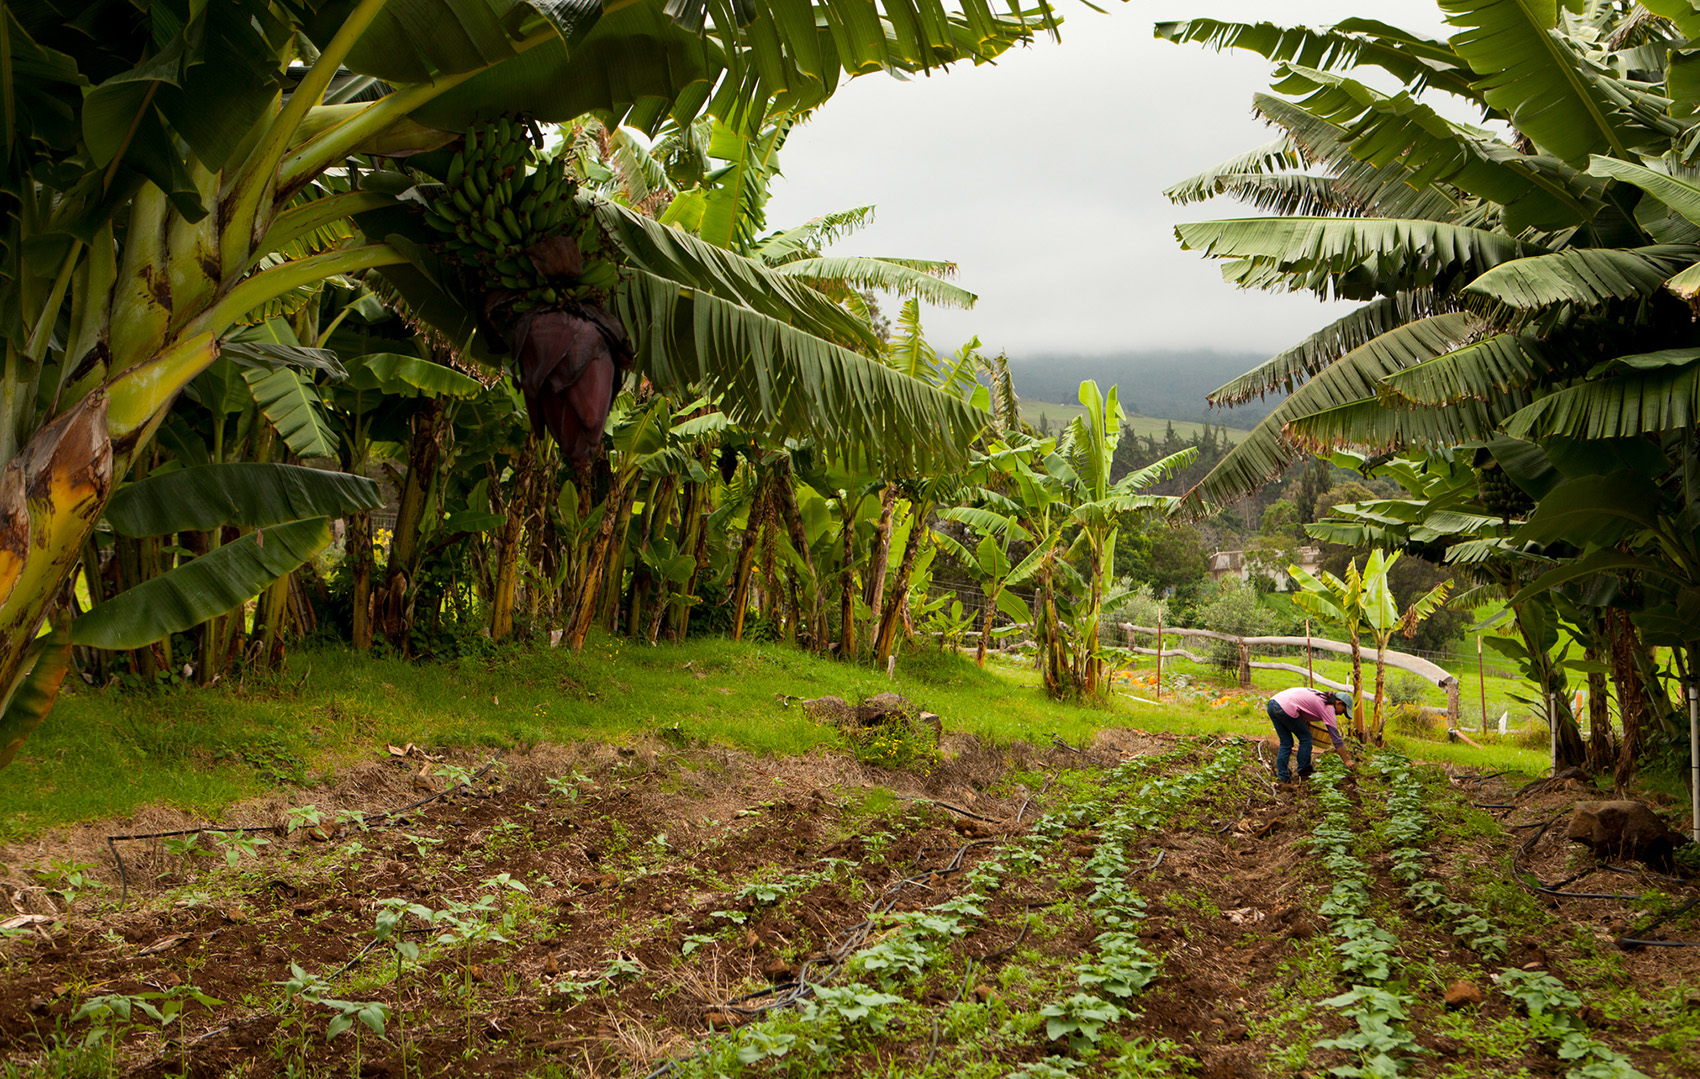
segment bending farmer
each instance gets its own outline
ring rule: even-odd
[[[1298,774],[1307,777],[1312,771],[1313,727],[1319,727],[1330,737],[1334,749],[1349,767],[1355,766],[1338,727],[1337,716],[1351,716],[1351,698],[1345,694],[1302,687],[1294,687],[1279,692],[1267,702],[1267,712],[1275,727],[1279,741],[1276,769],[1280,782],[1292,782],[1289,764],[1295,737],[1298,742]]]

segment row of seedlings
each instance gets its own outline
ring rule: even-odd
[[[1240,762],[1232,753],[1195,773],[1147,784],[1112,810],[1107,792],[1125,792],[1142,777],[1192,753],[1185,748],[1167,755],[1133,758],[1107,773],[1097,796],[1037,819],[1027,833],[1010,839],[964,875],[964,893],[920,911],[883,915],[889,932],[847,956],[835,984],[814,983],[793,1011],[772,1013],[692,1060],[677,1062],[668,1070],[682,1078],[735,1075],[778,1065],[792,1074],[830,1073],[838,1056],[870,1047],[873,1040],[896,1028],[909,991],[983,920],[991,897],[1010,876],[1034,873],[1047,865],[1047,851],[1069,832],[1101,826],[1103,838],[1086,868],[1095,889],[1089,901],[1099,931],[1095,956],[1072,968],[1081,992],[1040,1010],[1050,1040],[1068,1039],[1077,1052],[1097,1042],[1105,1025],[1135,1014],[1097,993],[1125,1001],[1158,977],[1161,962],[1141,947],[1132,926],[1143,916],[1143,899],[1126,881],[1132,869],[1126,858],[1126,843],[1139,831],[1156,827],[1177,807],[1238,769]],[[1013,1075],[1064,1076],[1083,1064],[1076,1058],[1055,1056]],[[1123,1047],[1137,1055],[1149,1055],[1150,1047]],[[959,998],[973,980],[971,961]]]
[[[1407,885],[1406,894],[1418,910],[1450,927],[1452,933],[1485,960],[1503,959],[1509,951],[1505,934],[1475,905],[1448,896],[1441,882],[1425,876],[1420,863],[1425,854],[1420,845],[1428,826],[1425,786],[1415,768],[1402,756],[1388,755],[1377,768],[1390,785],[1388,837],[1392,846],[1393,878]],[[1581,999],[1560,980],[1547,972],[1505,968],[1493,976],[1499,989],[1527,1012],[1535,1040],[1555,1044],[1558,1058],[1571,1063],[1566,1079],[1647,1079],[1625,1056],[1592,1036],[1580,1016]]]
[[[1200,768],[1174,776],[1157,776],[1130,795],[1126,791],[1151,762],[1165,763],[1189,753],[1186,749],[1160,758],[1139,758],[1119,766],[1106,776],[1105,795],[1085,802],[1066,814],[1042,821],[1034,831],[1059,837],[1066,830],[1096,827],[1099,839],[1085,870],[1094,888],[1087,905],[1097,931],[1093,953],[1072,967],[1077,990],[1040,1008],[1049,1041],[1066,1040],[1073,1056],[1054,1055],[1018,1074],[1037,1077],[1063,1074],[1081,1067],[1097,1051],[1106,1026],[1139,1017],[1129,1003],[1162,974],[1162,960],[1140,944],[1136,926],[1145,916],[1146,901],[1130,882],[1133,873],[1144,870],[1130,862],[1127,851],[1141,833],[1152,831],[1202,795],[1220,788],[1246,763],[1243,750],[1238,744],[1226,747]],[[1136,1042],[1122,1042],[1120,1057],[1148,1058],[1156,1047]]]
[[[1319,766],[1312,779],[1324,813],[1310,840],[1335,883],[1318,910],[1331,920],[1336,952],[1344,975],[1350,980],[1350,991],[1321,1002],[1340,1011],[1357,1028],[1339,1037],[1316,1042],[1317,1048],[1345,1050],[1356,1055],[1358,1063],[1332,1068],[1332,1074],[1344,1077],[1393,1077],[1402,1073],[1415,1053],[1422,1052],[1408,1026],[1412,1001],[1409,992],[1391,983],[1396,969],[1399,940],[1370,915],[1369,867],[1353,852],[1355,834],[1351,828],[1350,799],[1339,787],[1343,766],[1332,756]]]
[[[1424,874],[1423,861],[1429,854],[1422,846],[1428,827],[1428,818],[1424,808],[1425,786],[1408,759],[1391,751],[1379,759],[1374,768],[1389,785],[1388,820],[1383,831],[1390,847],[1392,879],[1405,886],[1405,894],[1417,911],[1447,927],[1453,936],[1484,960],[1505,959],[1509,949],[1507,937],[1479,908],[1463,899],[1449,895],[1443,883]]]

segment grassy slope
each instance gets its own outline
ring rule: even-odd
[[[1267,734],[1267,721],[1249,702],[1215,709],[1200,700],[1148,705],[1123,694],[1103,709],[1051,703],[1036,689],[1032,671],[1011,663],[980,671],[968,661],[930,651],[901,658],[895,683],[869,669],[813,657],[783,645],[705,639],[651,649],[597,636],[581,655],[555,650],[504,650],[491,657],[428,665],[361,657],[341,648],[298,653],[285,673],[262,683],[142,694],[86,689],[70,693],[12,766],[0,771],[0,830],[12,838],[71,821],[123,815],[146,803],[164,803],[215,818],[230,804],[285,782],[306,784],[395,744],[491,746],[583,739],[623,741],[677,727],[680,735],[761,753],[786,754],[842,744],[835,730],[814,723],[778,698],[838,695],[852,701],[889,688],[942,715],[947,728],[998,741],[1063,739],[1080,745],[1106,724],[1191,733]],[[1460,748],[1419,742],[1406,748],[1412,755],[1542,771],[1542,754],[1508,748],[1459,755]]]
[[[1046,416],[1054,432],[1084,412],[1080,404],[1042,402],[1036,400],[1020,399],[1021,416],[1026,422],[1037,426],[1041,412]],[[1123,425],[1138,435],[1162,438],[1168,425],[1172,423],[1178,436],[1186,439],[1203,432],[1204,425],[1197,422],[1133,415],[1128,415]],[[1237,443],[1249,434],[1248,430],[1231,427],[1227,429],[1230,438]],[[1212,423],[1212,429],[1220,426]]]

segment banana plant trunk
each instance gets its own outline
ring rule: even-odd
[[[1378,638],[1376,653],[1374,711],[1372,726],[1374,743],[1380,745],[1384,743],[1384,722],[1383,714],[1385,687],[1385,665],[1386,643]]]
[[[692,551],[692,572],[680,591],[674,596],[669,629],[675,641],[683,641],[688,634],[689,621],[701,575],[708,563],[707,513],[708,484],[693,481],[688,487],[683,514],[684,540],[680,547]]]
[[[923,503],[912,504],[910,515],[910,530],[898,571],[884,605],[874,646],[876,664],[885,666],[895,649],[896,637],[906,612],[910,579],[914,563],[918,554],[926,519],[931,511],[930,505]]]
[[[1637,653],[1642,647],[1627,612],[1613,609],[1607,615],[1612,632],[1611,662],[1613,679],[1617,690],[1621,731],[1614,778],[1619,793],[1626,792],[1637,770],[1646,706],[1644,690],[1641,680]]]
[[[344,548],[351,571],[351,636],[354,649],[364,652],[370,649],[373,634],[372,611],[372,585],[374,564],[373,547],[374,540],[369,510],[349,514],[345,521]]]
[[[986,592],[982,614],[982,627],[976,651],[975,661],[977,666],[983,667],[993,630],[998,598],[1002,591],[1001,587],[994,585]]]
[[[842,659],[855,655],[855,560],[854,556],[855,524],[855,507],[846,499],[840,499],[842,521],[840,581],[840,631],[838,643],[838,654]]]
[[[732,637],[734,641],[742,640],[745,620],[749,604],[749,591],[762,525],[765,518],[765,489],[759,486],[753,497],[746,524],[742,532],[731,601],[733,614]]]
[[[53,601],[77,564],[114,485],[113,446],[108,436],[107,395],[98,390],[35,433],[0,473],[0,693],[0,719],[24,680],[53,653],[44,651],[31,660],[31,648]]]
[[[1601,773],[1615,763],[1616,749],[1610,725],[1606,674],[1602,671],[1591,669],[1587,676],[1588,711],[1590,723],[1587,767],[1590,773]],[[1595,646],[1584,650],[1584,660],[1592,666],[1601,662],[1601,650]]]
[[[374,600],[374,628],[406,655],[410,649],[414,598],[424,522],[429,508],[432,481],[442,456],[441,425],[444,407],[440,400],[425,397],[413,417],[406,472],[401,481],[395,524],[392,530],[391,547],[383,581]]]
[[[514,479],[503,507],[505,518],[499,537],[498,561],[491,603],[491,638],[495,641],[504,640],[513,633],[518,572],[523,549],[522,536],[529,505],[535,458],[535,437],[528,437],[516,463]],[[491,490],[499,492],[500,484],[493,484]]]
[[[807,633],[809,651],[818,653],[826,648],[827,636],[820,578],[816,569],[799,509],[796,502],[794,488],[787,474],[781,476],[774,490],[792,544],[803,564],[804,574],[798,585],[803,595],[793,601],[799,608],[797,619],[801,619],[800,603],[804,599],[808,600],[808,623],[806,627],[798,626],[799,631]]]
[[[864,575],[864,590],[863,599],[869,610],[871,619],[881,619],[885,586],[889,561],[890,539],[897,497],[896,484],[888,482],[881,492],[881,511],[875,530],[868,568]]]
[[[1366,736],[1363,702],[1363,677],[1361,648],[1357,629],[1354,627],[1350,633],[1351,657],[1351,683],[1354,697],[1353,706],[1353,735],[1360,744],[1364,743]]]
[[[629,521],[636,484],[634,480],[614,486],[608,494],[608,508],[604,513],[586,555],[585,565],[578,594],[575,598],[564,639],[566,644],[574,651],[581,651],[591,627],[598,619],[599,606],[604,594],[604,579],[610,568],[611,550],[617,530],[623,533]],[[623,567],[613,567],[616,574]]]

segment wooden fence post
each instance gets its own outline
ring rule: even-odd
[[[1449,729],[1456,729],[1460,727],[1460,704],[1461,688],[1459,682],[1454,678],[1445,685],[1447,696],[1448,725]]]
[[[1480,692],[1482,723],[1482,730],[1485,734],[1489,728],[1489,720],[1486,702],[1485,685],[1485,666],[1483,658],[1483,651],[1482,638],[1479,634],[1477,639],[1478,661],[1478,677]]]
[[[1157,616],[1156,657],[1156,672],[1155,699],[1160,702],[1163,682],[1163,654],[1164,650],[1162,613],[1160,609]]]
[[[1239,669],[1239,684],[1241,688],[1250,688],[1252,684],[1251,678],[1250,655],[1250,646],[1243,641],[1237,641]]]

